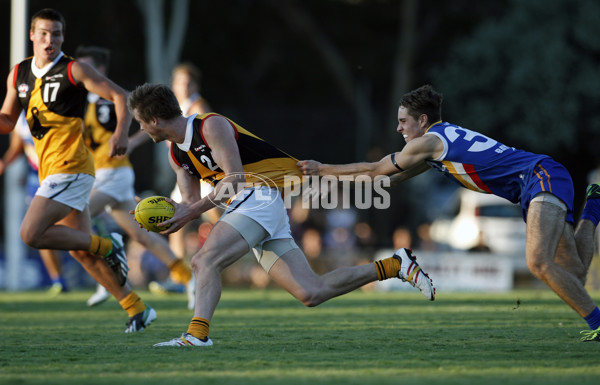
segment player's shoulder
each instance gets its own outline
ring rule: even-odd
[[[407,146],[414,147],[433,147],[437,146],[440,142],[440,138],[436,135],[432,135],[427,133],[426,134],[414,139],[407,143]]]
[[[443,151],[444,145],[438,136],[434,135],[423,135],[423,136],[410,140],[404,147],[401,152],[408,155],[425,155],[430,158],[434,158],[441,151]]]
[[[202,121],[202,131],[205,132],[219,131],[223,129],[223,127],[228,126],[230,127],[231,125],[230,121],[225,116],[215,113],[207,113],[198,116]]]

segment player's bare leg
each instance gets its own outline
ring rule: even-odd
[[[563,233],[560,239],[554,261],[564,269],[578,278],[582,285],[585,285],[587,271],[589,266],[585,266],[581,255],[580,254],[580,249],[574,235],[573,226],[569,223],[565,223]],[[581,245],[584,250],[587,247]]]
[[[117,300],[121,300],[131,293],[131,289],[127,285],[121,286],[113,271],[102,257],[90,253],[84,250],[72,250],[70,253],[98,283],[105,287]],[[82,212],[74,210],[67,216],[56,224],[90,234],[91,230],[91,222],[88,207]]]
[[[196,300],[194,316],[187,331],[179,338],[157,344],[153,346],[209,346],[213,343],[208,336],[210,322],[220,298],[222,289],[221,272],[250,251],[249,244],[235,228],[222,220],[214,226],[203,247],[192,259],[192,267],[196,277]],[[278,283],[307,306],[315,306],[329,299],[346,293],[380,278],[380,274],[390,278],[399,276],[402,263],[397,257],[391,257],[381,266],[382,274],[378,272],[375,264],[370,264],[338,269],[322,276],[316,275],[310,267],[302,251],[295,247],[281,255],[270,269],[269,274]],[[255,228],[257,239],[266,239],[267,233],[263,228]]]
[[[193,256],[191,265],[196,277],[196,299],[194,317],[201,317],[210,320],[220,299],[222,287],[221,272],[227,267],[249,252],[249,248],[248,244],[238,231],[228,224],[224,222],[218,222],[213,228],[205,243],[201,249]]]
[[[586,275],[594,255],[595,247],[595,237],[596,227],[591,220],[581,219],[578,224],[574,236],[578,253],[585,269]]]
[[[245,255],[250,249],[248,243],[235,228],[224,222],[218,222],[213,228],[202,248],[193,256],[191,265],[196,278],[196,293],[194,315],[186,333],[179,338],[157,344],[153,346],[211,346],[212,342],[208,335],[210,322],[221,296],[222,289],[221,272],[227,267]]]
[[[40,249],[39,252],[42,262],[51,280],[52,284],[47,292],[52,295],[56,295],[63,292],[67,291],[68,289],[64,280],[62,276],[62,268],[61,255],[58,250],[48,249]]]
[[[378,279],[375,264],[368,264],[357,266],[339,268],[321,276],[319,276],[312,270],[303,253],[300,249],[292,249],[279,258],[268,273],[277,283],[289,292],[306,306],[316,306],[330,299],[349,292]]]
[[[529,208],[527,220],[527,231],[526,254],[527,265],[532,273],[549,286],[552,290],[581,316],[584,317],[590,314],[596,306],[578,278],[555,262],[555,255],[558,250],[559,241],[564,233],[566,211],[551,203],[545,202],[532,202]],[[574,242],[563,241],[560,253],[566,252],[573,255],[577,255],[577,250]],[[564,259],[562,256],[557,258]]]
[[[33,199],[24,217],[21,228],[21,237],[26,244],[34,248],[39,249],[78,250],[87,250],[90,244],[90,234],[84,231],[68,227],[58,223],[69,215],[77,215],[77,211],[65,205],[50,199],[36,195]]]

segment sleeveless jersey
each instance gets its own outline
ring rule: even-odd
[[[298,160],[266,142],[225,117],[234,129],[237,143],[247,183],[255,185],[263,185],[271,187],[284,187],[285,177],[292,176],[303,177],[296,164]],[[179,148],[176,143],[171,143],[170,155],[177,165],[183,168],[192,175],[215,186],[221,180],[225,177],[225,173],[214,160],[209,147],[204,140],[202,130],[204,119],[213,116],[222,116],[214,113],[207,113],[195,117],[193,121],[193,134],[190,147],[187,152]]]
[[[550,157],[519,150],[505,145],[482,134],[448,123],[437,122],[428,128],[425,135],[436,135],[443,143],[445,152],[437,159],[428,161],[428,164],[462,186],[475,191],[497,195],[515,203],[521,201],[521,194],[534,173],[534,167],[541,161]]]
[[[28,124],[33,137],[36,151],[39,161],[39,175],[40,181],[52,174],[63,173],[69,174],[84,173],[94,175],[94,166],[92,157],[84,143],[82,134],[84,109],[87,91],[83,87],[76,84],[71,74],[71,66],[74,61],[61,53],[53,63],[44,69],[33,68],[33,56],[25,60],[15,66],[13,84],[17,91],[19,101],[25,111]]]
[[[39,166],[38,158],[35,149],[34,141],[29,128],[25,115],[24,111],[22,111],[17,122],[15,126],[15,130],[14,134],[19,136],[23,145],[23,151],[28,162],[32,169],[37,173]]]
[[[128,156],[118,157],[109,157],[110,151],[109,141],[115,130],[117,123],[115,111],[113,103],[104,99],[93,93],[89,93],[87,98],[88,102],[84,120],[84,135],[85,143],[92,153],[96,169],[124,167],[132,167]]]

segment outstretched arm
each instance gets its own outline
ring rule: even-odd
[[[437,137],[431,135],[427,135],[412,140],[406,145],[402,151],[387,155],[377,162],[365,162],[339,165],[325,164],[312,160],[303,160],[298,162],[299,169],[306,175],[314,175],[323,176],[327,175],[336,176],[353,176],[366,175],[373,178],[379,175],[391,175],[398,174],[391,180],[399,182],[403,181],[419,174],[429,169],[425,161],[436,158],[443,149],[443,145]]]
[[[400,183],[411,178],[431,169],[432,168],[424,162],[421,164],[413,167],[407,170],[399,172],[395,174],[390,177],[391,185],[395,185]]]
[[[109,143],[111,149],[110,156],[125,155],[127,150],[128,143],[129,129],[132,117],[127,107],[127,92],[86,63],[78,62],[74,62],[72,66],[72,73],[77,82],[81,82],[87,90],[96,94],[105,99],[114,103],[117,121],[117,125]]]
[[[296,164],[304,175],[329,176],[354,176],[367,175],[373,177],[380,175],[389,175],[399,171],[393,166],[389,155],[376,162],[364,162],[348,164],[325,164],[312,160],[301,160]]]

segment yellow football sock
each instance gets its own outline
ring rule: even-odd
[[[390,257],[385,259],[376,261],[374,263],[377,272],[378,280],[382,281],[386,279],[397,277],[400,270],[401,264],[399,260],[393,257]]]
[[[208,336],[209,330],[210,321],[203,318],[198,317],[194,317],[190,323],[187,333],[188,333],[201,340],[205,341]]]
[[[136,293],[132,291],[132,292],[123,299],[118,302],[127,313],[128,313],[129,317],[132,317],[139,313],[144,311],[146,308],[146,306],[141,299]]]
[[[112,242],[109,238],[105,238],[97,235],[91,235],[91,242],[88,251],[92,254],[103,256],[103,257],[107,255],[111,252],[113,247]]]
[[[191,280],[192,276],[191,270],[189,268],[184,262],[184,261],[180,259],[176,259],[169,267],[170,271],[170,277],[173,282],[183,284],[187,284]]]

